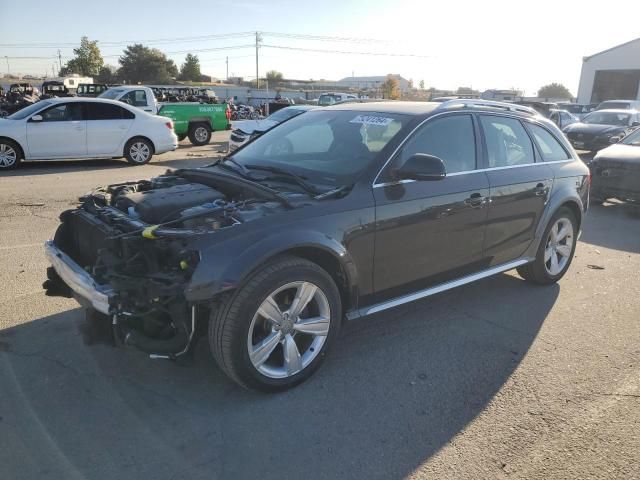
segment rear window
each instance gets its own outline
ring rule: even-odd
[[[625,102],[605,101],[607,102],[603,102],[598,106],[598,110],[609,109],[630,109],[631,107],[629,102]]]

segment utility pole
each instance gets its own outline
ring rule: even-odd
[[[60,70],[62,69],[62,65],[61,54],[60,50],[58,48],[58,52],[59,66]]]
[[[229,60],[227,55],[226,60],[226,79],[228,83],[229,77]]]
[[[9,60],[8,56],[5,56],[6,61],[7,65],[7,75],[11,74],[10,73],[10,69]]]
[[[260,33],[256,31],[255,33],[256,39],[255,47],[256,49],[256,89],[259,89],[259,63],[258,58],[259,44],[262,39]]]
[[[55,63],[53,63],[51,67],[52,69],[52,78],[55,78],[55,73],[54,69],[55,67]]]

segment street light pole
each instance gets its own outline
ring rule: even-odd
[[[8,56],[5,56],[6,61],[7,65],[7,75],[11,74],[10,73],[10,68]]]

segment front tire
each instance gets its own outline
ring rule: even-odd
[[[282,256],[256,271],[249,280],[221,305],[212,316],[209,328],[210,347],[218,364],[229,377],[243,387],[268,392],[282,391],[295,386],[309,378],[322,362],[327,351],[337,336],[341,319],[341,303],[339,291],[330,275],[316,264],[298,257]]]
[[[0,139],[0,170],[7,170],[12,169],[17,167],[22,159],[22,155],[20,147],[14,142],[10,140],[6,139]]]
[[[188,135],[191,143],[196,146],[200,146],[208,144],[210,141],[212,133],[211,128],[207,124],[203,123],[197,123],[190,127]]]
[[[534,261],[530,263],[517,268],[519,275],[529,282],[541,285],[546,285],[554,283],[561,279],[567,271],[573,258],[577,242],[577,221],[572,211],[568,208],[562,207],[553,215],[544,232]]]
[[[138,137],[130,140],[127,143],[124,150],[124,155],[128,163],[135,165],[142,165],[147,163],[152,159],[154,151],[153,145],[146,139]]]

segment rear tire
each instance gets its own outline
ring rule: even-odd
[[[142,165],[147,163],[153,158],[154,148],[150,141],[140,137],[129,140],[125,146],[124,155],[127,161],[128,162],[133,165]]]
[[[572,211],[566,207],[562,207],[551,218],[544,232],[534,261],[530,263],[517,268],[518,274],[524,279],[529,282],[541,285],[546,285],[554,283],[561,279],[569,268],[575,251],[577,240],[577,221]]]
[[[210,127],[205,123],[197,123],[190,126],[188,135],[191,143],[196,146],[200,146],[208,144],[211,138],[212,131]]]
[[[219,366],[230,378],[243,387],[268,392],[282,391],[295,386],[309,378],[322,362],[327,351],[338,335],[341,318],[341,303],[339,291],[330,275],[316,264],[301,258],[290,256],[281,256],[259,269],[236,291],[213,312],[209,326],[209,340],[211,350]]]
[[[6,139],[0,139],[0,170],[8,170],[13,169],[17,167],[21,161],[23,156],[22,152],[18,144],[10,140]]]

